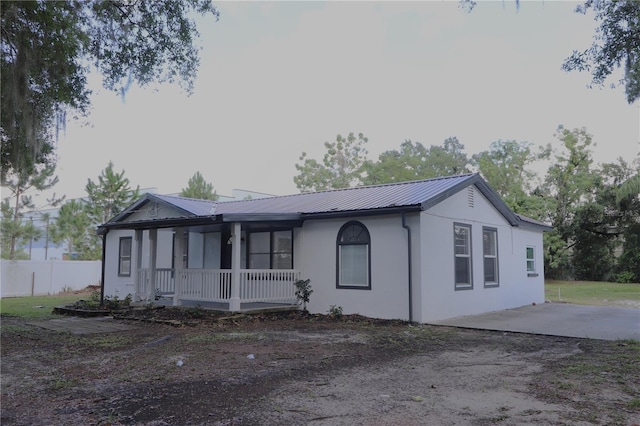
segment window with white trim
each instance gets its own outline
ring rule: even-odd
[[[118,272],[118,276],[131,276],[131,265],[132,243],[132,237],[121,237],[119,240],[119,253]]]
[[[535,258],[535,248],[532,246],[527,246],[526,249],[526,264],[527,272],[530,273],[535,273],[536,271]]]
[[[455,281],[455,290],[473,289],[472,278],[472,261],[471,238],[471,226],[469,225],[454,223],[454,259]]]
[[[498,252],[497,229],[493,228],[483,227],[483,259],[484,281],[484,287],[499,287]]]
[[[351,221],[343,225],[339,231],[337,239],[337,250],[336,254],[337,258],[337,268],[336,287],[350,289],[371,289],[370,264],[370,236],[366,227],[360,222]]]

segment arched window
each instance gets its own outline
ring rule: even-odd
[[[343,225],[340,229],[337,239],[337,288],[360,289],[371,289],[370,258],[370,236],[366,227],[360,222],[351,221]]]

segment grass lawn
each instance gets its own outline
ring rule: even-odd
[[[567,281],[545,280],[545,299],[555,302],[564,302],[587,305],[609,305],[613,306],[640,307],[640,284],[630,284],[603,282],[575,281]]]
[[[70,294],[69,293],[59,295],[26,297],[4,298],[0,299],[0,314],[5,315],[19,316],[26,318],[45,318],[52,317],[52,311],[55,306],[67,305],[81,299],[86,299],[90,296],[87,294]]]

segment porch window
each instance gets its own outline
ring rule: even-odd
[[[249,269],[293,269],[293,263],[292,230],[286,230],[284,231],[255,232],[249,233],[248,256]]]
[[[498,254],[497,229],[491,228],[483,227],[483,254],[484,260],[484,283],[485,287],[496,287],[499,285],[498,276]]]
[[[272,254],[272,269],[293,269],[292,231],[278,231],[272,233],[272,243],[273,247]]]
[[[471,240],[471,225],[457,224],[454,223],[454,236],[455,290],[473,289],[472,278],[472,263]]]
[[[182,264],[182,268],[187,270],[189,259],[189,232],[183,232],[183,243]],[[178,235],[174,232],[173,236],[172,245],[171,268],[175,270],[175,240]]]
[[[361,222],[348,222],[342,226],[338,234],[337,243],[337,288],[358,289],[371,289],[370,264],[370,236],[366,227]]]
[[[132,242],[132,237],[121,237],[119,241],[119,255],[118,272],[118,276],[131,276],[131,264]]]

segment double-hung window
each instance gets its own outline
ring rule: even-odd
[[[527,272],[529,276],[535,276],[536,274],[535,255],[535,250],[533,246],[527,246],[526,249],[526,266]]]
[[[483,227],[483,256],[484,266],[484,283],[485,287],[497,287],[499,284],[498,275],[499,277],[498,264],[498,253],[497,230],[498,229]]]
[[[454,254],[455,286],[455,290],[473,289],[472,276],[472,261],[471,238],[471,226],[469,225],[454,223]]]
[[[339,231],[337,241],[337,288],[358,289],[371,289],[370,264],[370,236],[368,230],[362,223],[353,221],[343,225]]]
[[[118,276],[131,276],[131,265],[132,243],[132,237],[121,237],[119,241],[119,255],[118,272]]]

